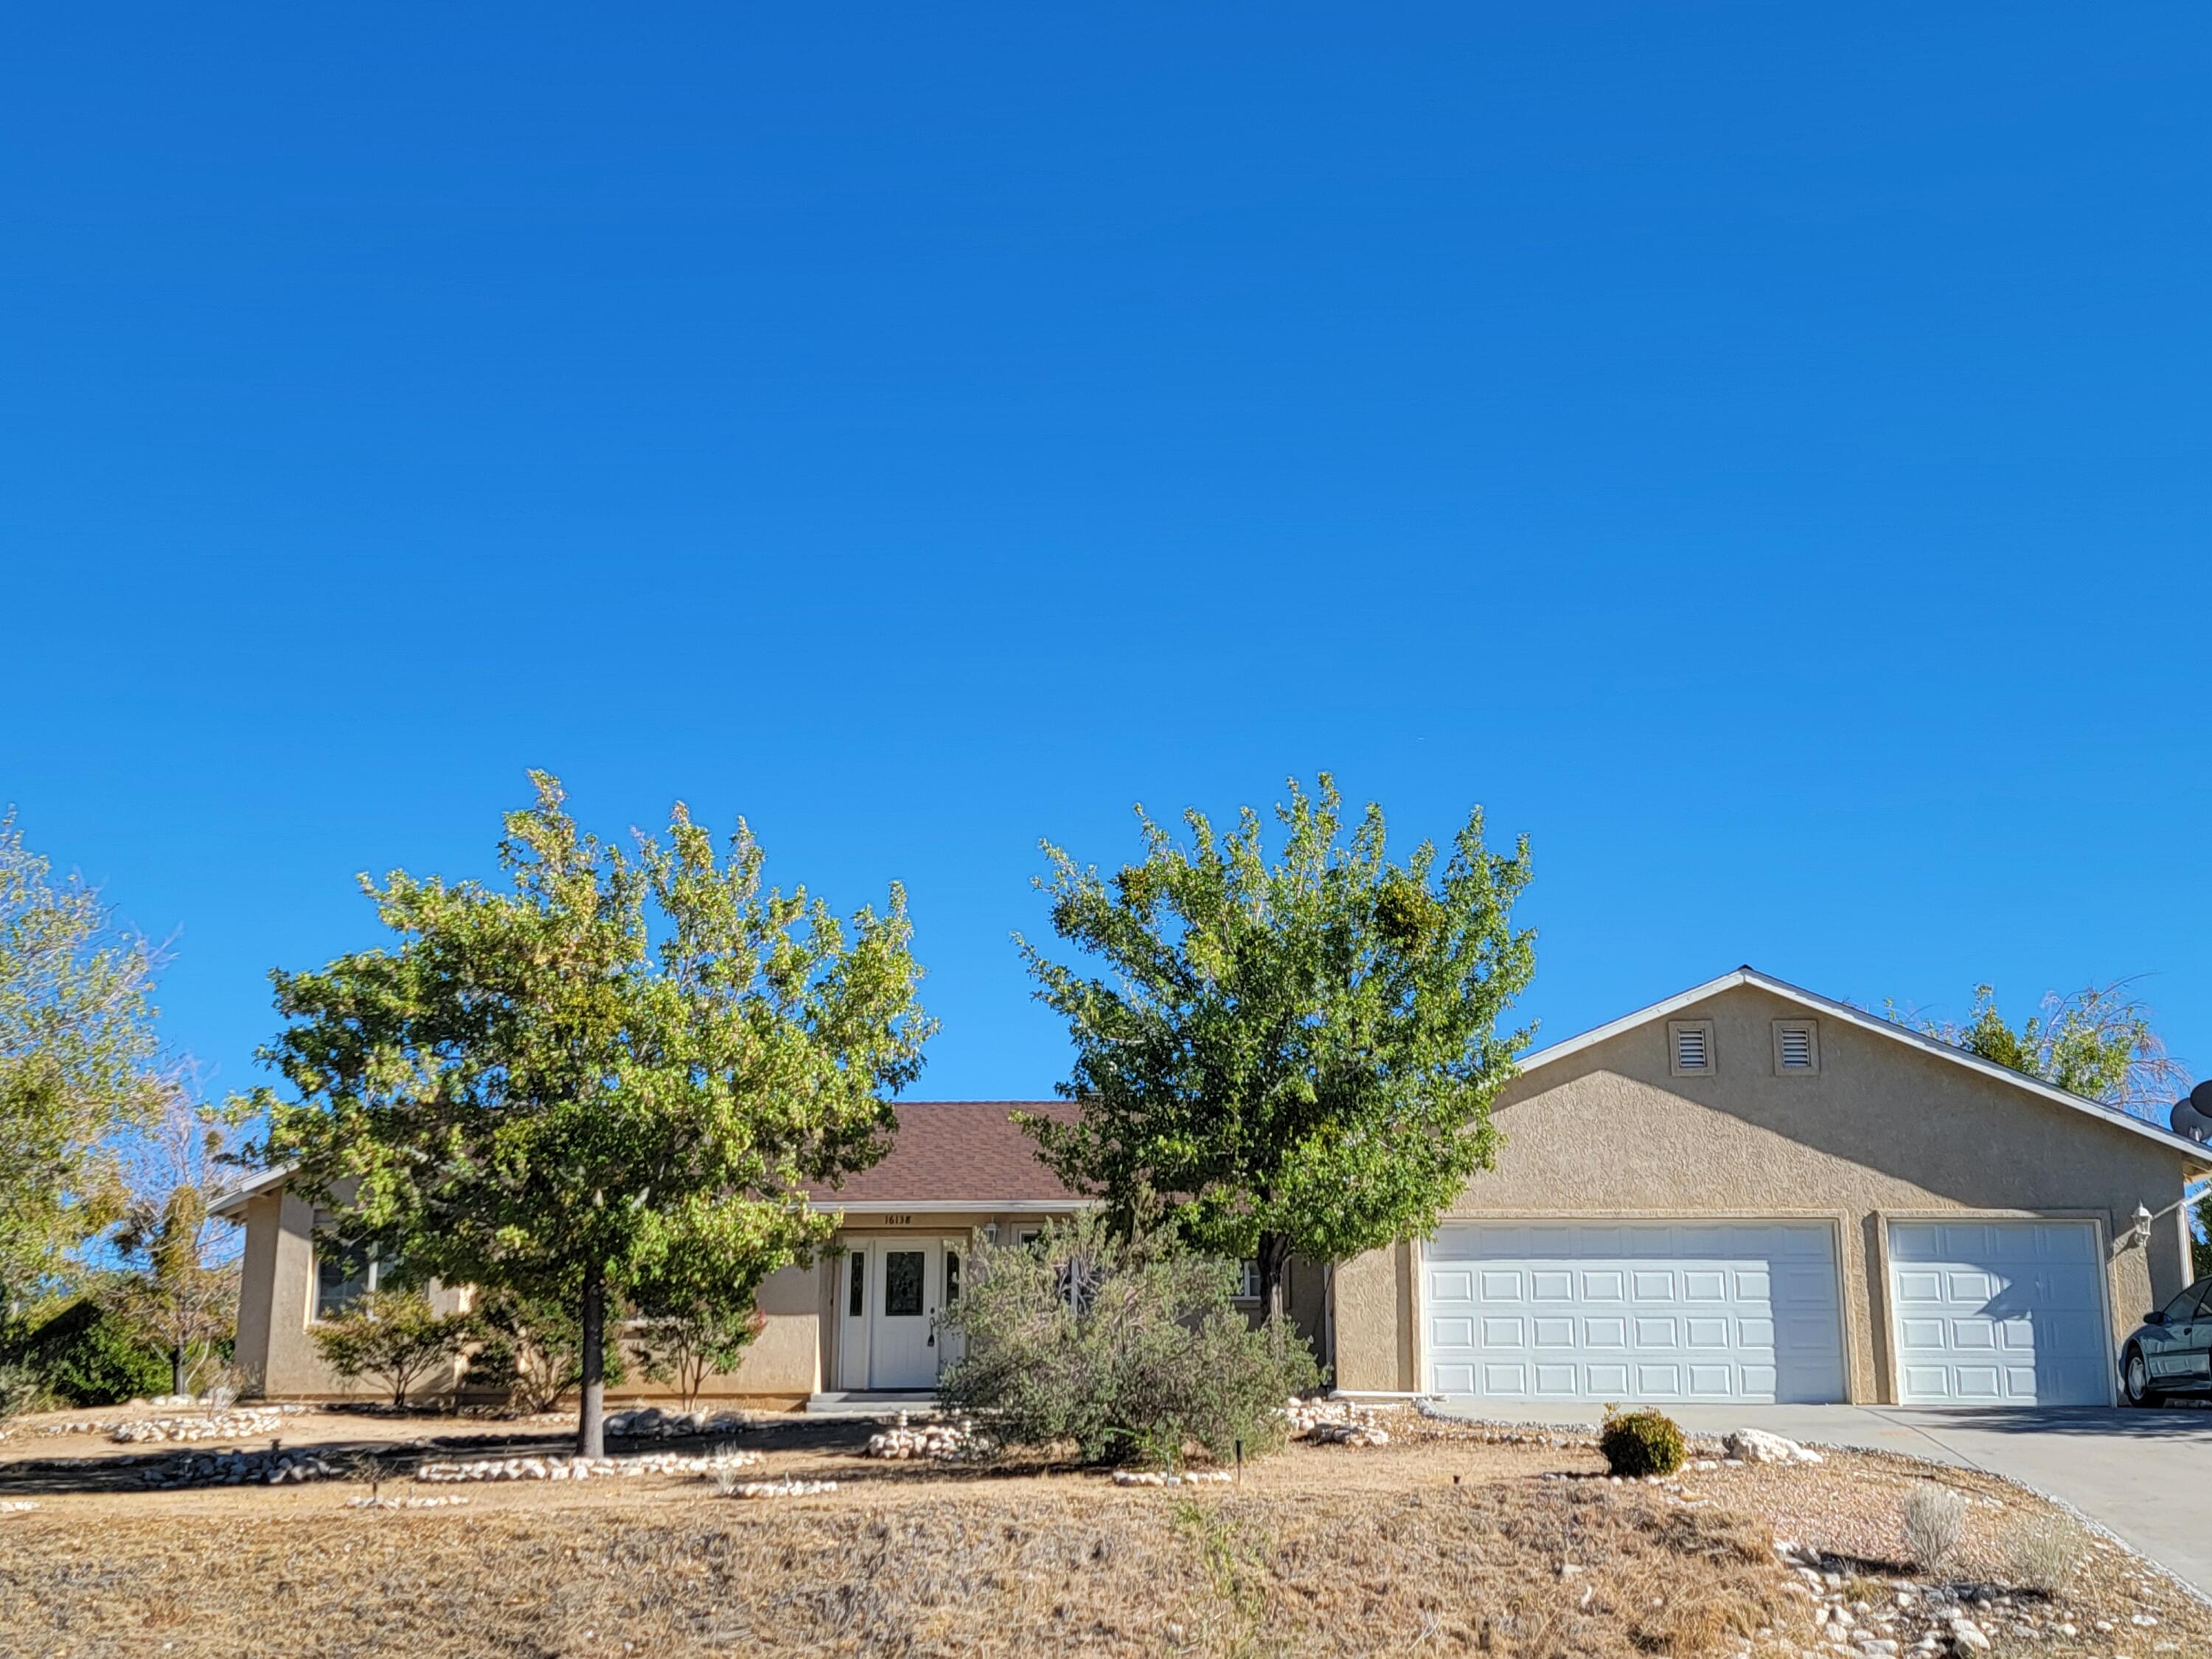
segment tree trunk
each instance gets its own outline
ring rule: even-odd
[[[580,1407],[577,1455],[594,1460],[604,1456],[604,1377],[603,1373],[605,1292],[603,1273],[596,1267],[588,1272],[584,1288],[581,1316],[582,1338]]]
[[[173,1367],[173,1395],[182,1395],[186,1392],[187,1369],[185,1345],[180,1340],[173,1345],[172,1362]]]
[[[1260,1237],[1257,1261],[1260,1276],[1260,1297],[1264,1316],[1275,1327],[1279,1346],[1286,1319],[1285,1279],[1290,1253],[1287,1236],[1279,1233],[1264,1233]]]

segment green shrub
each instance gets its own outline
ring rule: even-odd
[[[1173,1465],[1194,1443],[1218,1459],[1228,1457],[1240,1441],[1249,1455],[1279,1448],[1287,1433],[1281,1407],[1288,1395],[1315,1386],[1318,1372],[1304,1342],[1282,1321],[1255,1328],[1233,1307],[1234,1266],[1193,1255],[1161,1233],[1118,1238],[1100,1215],[1053,1227],[1030,1246],[976,1246],[968,1291],[939,1322],[963,1347],[940,1380],[939,1397],[948,1407],[988,1418],[990,1434],[1004,1445],[1041,1446],[1072,1442],[1085,1462],[1142,1460]]]
[[[490,1390],[519,1409],[535,1413],[550,1412],[581,1383],[583,1345],[580,1316],[567,1297],[531,1297],[507,1290],[487,1294],[474,1317],[483,1341],[470,1358],[465,1385],[471,1391]],[[618,1334],[622,1320],[611,1310],[602,1342],[602,1373],[606,1385],[620,1384],[627,1375]]]
[[[1671,1419],[1656,1410],[1643,1410],[1622,1413],[1608,1411],[1598,1443],[1613,1474],[1626,1478],[1671,1474],[1680,1468],[1687,1452],[1682,1429]]]
[[[98,1407],[169,1392],[173,1376],[167,1358],[137,1338],[126,1325],[88,1296],[72,1302],[24,1334],[15,1360],[36,1374],[46,1392],[70,1407]]]
[[[27,1366],[9,1362],[0,1362],[0,1427],[13,1418],[41,1408],[46,1400],[46,1388],[37,1373]]]
[[[449,1367],[478,1331],[476,1320],[466,1315],[439,1316],[420,1291],[369,1292],[341,1313],[319,1323],[313,1338],[322,1357],[340,1376],[350,1382],[366,1376],[383,1382],[394,1406],[404,1406],[414,1385]]]

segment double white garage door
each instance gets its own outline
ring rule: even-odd
[[[1821,1402],[1847,1398],[1834,1228],[1814,1221],[1680,1222],[1448,1223],[1426,1249],[1422,1327],[1428,1389],[1447,1395],[1500,1401]],[[2010,1223],[1892,1226],[1892,1313],[1902,1398],[1908,1402],[2104,1403],[2109,1371],[2093,1231],[2086,1223]]]

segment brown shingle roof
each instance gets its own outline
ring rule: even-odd
[[[887,1157],[870,1169],[848,1176],[841,1188],[815,1193],[816,1203],[1030,1203],[1073,1200],[1074,1195],[1036,1158],[1036,1144],[1012,1121],[1016,1112],[1071,1120],[1077,1109],[1068,1102],[952,1101],[897,1103],[898,1129]]]

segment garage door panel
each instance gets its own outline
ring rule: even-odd
[[[1453,1224],[1440,1231],[1431,1285],[1453,1259],[1478,1258],[1491,1265],[1484,1273],[1517,1273],[1535,1316],[1523,1322],[1481,1316],[1453,1330],[1468,1346],[1448,1346],[1443,1323],[1429,1321],[1431,1384],[1450,1393],[1458,1380],[1488,1397],[1636,1401],[1834,1401],[1844,1395],[1844,1372],[1832,1229],[1819,1223],[1638,1222],[1557,1226],[1507,1223]],[[1511,1258],[1499,1254],[1504,1243],[1563,1253]]]
[[[2111,1396],[2109,1342],[2094,1228],[2086,1222],[1995,1221],[1957,1224],[1894,1223],[1889,1230],[1891,1306],[1897,1343],[1900,1395],[1905,1402],[1997,1405],[2104,1404]]]

